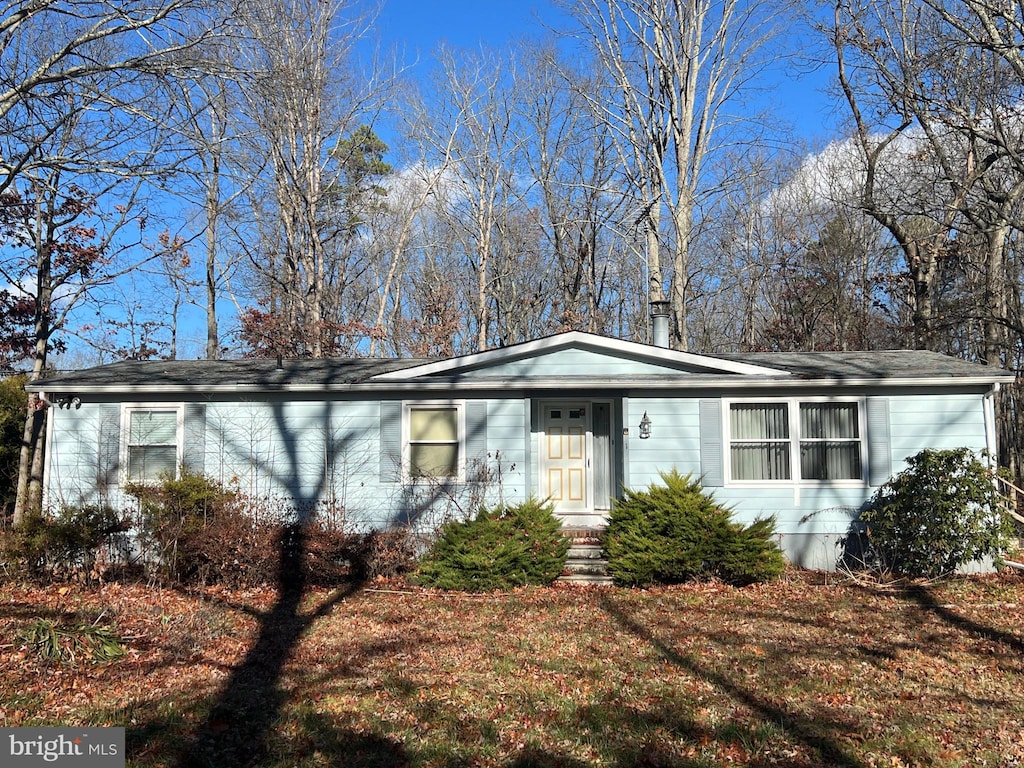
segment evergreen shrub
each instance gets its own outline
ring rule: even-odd
[[[24,388],[28,378],[24,375],[16,375],[0,380],[0,520],[6,521],[9,512],[13,511],[16,495],[18,468],[26,416],[27,394]]]
[[[926,449],[907,459],[907,468],[880,487],[861,518],[867,528],[870,560],[880,568],[911,578],[937,578],[949,575],[971,562],[987,557],[997,558],[1006,548],[1012,529],[992,477],[987,468],[969,448],[944,450]]]
[[[103,548],[110,544],[112,536],[126,530],[126,524],[113,509],[100,505],[86,505],[79,507],[67,506],[52,514],[37,512],[30,514],[22,525],[5,533],[1,547],[4,560],[16,566],[18,572],[32,579],[74,579],[88,582],[96,577],[96,567]]]
[[[421,562],[417,579],[424,585],[448,590],[483,591],[505,590],[526,585],[546,585],[552,583],[563,571],[570,541],[561,533],[561,523],[555,515],[551,504],[532,499],[521,504],[481,509],[473,519],[451,522],[442,527],[439,536]]]
[[[626,490],[623,497],[614,503],[604,541],[610,572],[617,584],[637,586],[678,583],[690,580],[717,578],[735,586],[770,580],[780,575],[786,566],[784,558],[774,541],[774,519],[758,519],[747,527],[734,522],[730,511],[722,508],[711,495],[704,492],[698,480],[673,471],[661,473],[663,485],[653,484],[645,491]]]

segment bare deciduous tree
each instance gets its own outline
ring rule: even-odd
[[[29,299],[34,309],[30,378],[37,379],[47,365],[48,353],[66,327],[70,314],[129,268],[117,255],[142,239],[129,233],[134,225],[141,229],[148,216],[139,198],[145,182],[166,172],[158,148],[166,138],[152,97],[158,78],[193,68],[199,63],[191,52],[198,41],[217,35],[221,24],[217,4],[200,0],[88,3],[36,0],[6,5],[0,12],[0,190],[4,195],[4,219],[8,246],[2,259],[2,280]],[[43,453],[41,402],[32,394],[21,451],[15,524],[22,524],[29,510],[39,505]]]
[[[1024,330],[1014,320],[1019,294],[1010,276],[1018,273],[1014,243],[1021,230],[1024,199],[1024,119],[1019,100],[1024,82],[1024,11],[1020,5],[986,0],[945,3],[935,0],[838,1],[830,34],[836,57],[840,84],[849,107],[866,169],[861,206],[887,229],[905,254],[907,272],[914,285],[914,320],[918,346],[962,353],[995,364],[1021,366],[1020,351]],[[962,330],[975,324],[982,330],[971,349],[961,349]],[[950,287],[972,293],[952,302],[946,295]],[[1019,440],[1010,434],[1004,444],[1020,452]]]
[[[672,311],[671,344],[685,350],[689,344],[687,324],[691,247],[700,203],[721,184],[708,176],[707,160],[726,143],[737,139],[738,117],[725,111],[777,54],[767,49],[781,5],[740,0],[567,0],[566,6],[583,27],[584,39],[607,74],[608,88],[594,93],[593,106],[616,140],[621,161],[627,173],[637,219],[646,237],[649,299],[664,300],[666,288]],[[667,229],[662,227],[662,213],[667,214]]]
[[[19,141],[7,143],[0,157],[0,192],[6,190],[21,173],[40,168],[62,167],[70,170],[95,162],[94,157],[73,152],[53,154],[60,144],[51,140],[61,129],[61,101],[87,91],[108,106],[132,113],[137,111],[140,84],[152,76],[187,70],[199,63],[190,55],[199,41],[218,35],[221,24],[218,5],[212,0],[181,0],[82,2],[63,0],[31,0],[19,3],[7,3],[0,11],[0,132]],[[112,145],[126,140],[115,135],[108,138]]]
[[[279,351],[322,358],[337,349],[338,330],[329,313],[342,299],[328,293],[329,281],[334,281],[334,291],[345,289],[350,266],[338,257],[341,238],[349,224],[340,196],[342,170],[335,149],[365,123],[369,123],[380,106],[386,83],[374,76],[363,79],[356,73],[354,48],[367,32],[373,14],[357,0],[251,0],[242,7],[251,42],[244,52],[246,116],[253,130],[246,132],[255,182],[248,197],[255,223],[248,253],[259,283],[258,292],[267,309],[249,316],[271,326],[272,345]]]

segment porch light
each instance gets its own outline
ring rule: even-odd
[[[652,423],[646,411],[645,410],[639,425],[639,433],[640,439],[646,439],[651,437],[651,429]]]

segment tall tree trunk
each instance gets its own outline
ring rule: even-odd
[[[45,406],[38,393],[29,392],[27,410],[19,454],[18,477],[12,524],[15,528],[21,527],[32,513],[40,511],[42,506],[42,488],[45,446],[44,436]],[[29,377],[30,382],[39,380],[45,371],[48,333],[46,329],[47,321],[45,317],[38,317],[36,324],[37,338],[32,370]]]
[[[205,276],[206,308],[206,357],[210,360],[220,359],[220,349],[217,308],[218,288],[217,259],[218,229],[220,205],[219,175],[220,171],[218,154],[219,150],[214,150],[211,160],[211,171],[209,176],[205,202],[207,223],[205,235],[206,253]]]

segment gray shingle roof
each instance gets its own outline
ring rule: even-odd
[[[811,379],[878,379],[901,378],[970,377],[1003,374],[999,369],[932,352],[920,350],[887,350],[882,351],[834,352],[771,352],[711,355],[722,359],[782,369],[795,376]]]
[[[295,388],[314,389],[343,389],[351,385],[364,385],[376,375],[412,368],[433,361],[421,358],[387,359],[350,358],[315,360],[283,360],[280,368],[274,359],[247,359],[212,361],[125,361],[57,375],[35,383],[33,389],[53,392],[79,390],[129,391],[143,388],[149,390],[229,390],[234,388],[271,391]],[[682,376],[692,383],[699,379],[755,382],[788,379],[841,382],[845,381],[928,380],[1012,380],[1012,374],[993,368],[926,351],[898,350],[894,351],[797,353],[755,353],[708,355],[709,359],[747,363],[785,371],[779,375],[747,376],[717,372],[666,374],[634,377],[634,383],[644,379],[651,385],[677,383]],[[586,385],[586,381],[572,376],[561,378],[564,384]],[[420,380],[442,382],[445,376]]]
[[[412,358],[400,360],[388,359],[346,358],[342,359],[284,359],[279,367],[275,359],[124,361],[82,370],[63,373],[37,382],[35,388],[46,390],[56,385],[72,384],[81,388],[126,386],[207,387],[215,388],[236,385],[274,388],[297,384],[311,385],[350,384],[361,382],[381,373],[412,367],[429,361]]]

